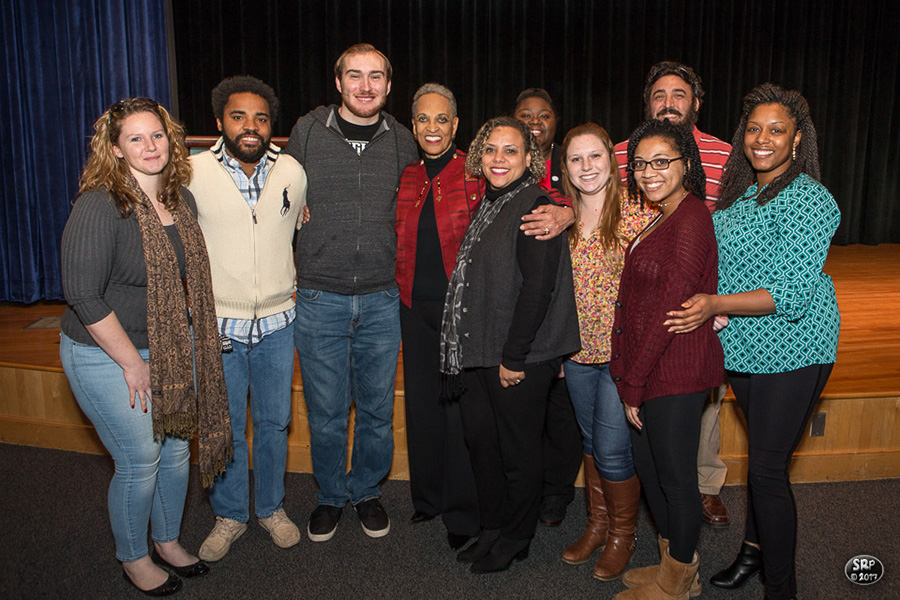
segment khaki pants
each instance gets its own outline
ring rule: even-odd
[[[701,418],[700,440],[697,460],[698,482],[700,493],[710,495],[718,495],[725,482],[727,471],[727,467],[718,455],[720,446],[719,414],[723,398],[728,387],[727,381],[717,388],[711,390]]]

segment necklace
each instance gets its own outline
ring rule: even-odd
[[[670,200],[664,203],[662,202],[657,205],[661,208],[666,208],[675,200]],[[688,190],[685,190],[682,195],[678,200],[679,203],[685,198],[688,193]]]

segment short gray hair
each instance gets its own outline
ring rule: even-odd
[[[458,116],[457,111],[457,103],[454,95],[450,89],[438,83],[430,82],[423,85],[417,90],[412,99],[412,115],[415,116],[417,109],[417,103],[422,96],[432,93],[437,94],[445,98],[449,101],[452,115],[454,118]]]

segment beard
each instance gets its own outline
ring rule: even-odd
[[[655,114],[646,114],[647,119],[654,119],[661,120],[670,115],[675,119],[667,119],[677,124],[681,124],[692,125],[696,124],[698,117],[698,112],[691,106],[686,115],[674,108],[670,107],[662,109]]]
[[[232,138],[223,134],[224,144],[229,154],[240,162],[251,164],[257,163],[268,150],[271,138],[261,138],[261,143],[256,149],[250,150],[240,146],[239,139]],[[244,135],[248,132],[244,132],[240,135]],[[259,134],[253,134],[260,137]]]

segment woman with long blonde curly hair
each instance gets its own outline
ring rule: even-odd
[[[157,102],[143,97],[116,102],[95,122],[90,154],[81,177],[79,194],[62,236],[62,282],[68,305],[62,318],[60,351],[62,364],[76,399],[114,460],[115,472],[108,491],[108,506],[118,559],[122,563],[126,581],[150,596],[175,594],[182,586],[181,578],[204,575],[209,568],[178,543],[189,473],[189,438],[198,434],[201,477],[207,487],[223,469],[231,451],[231,435],[206,246],[195,217],[196,204],[185,186],[192,176],[182,129]],[[155,546],[152,557],[148,554],[148,528]],[[169,567],[173,575],[153,563]]]

